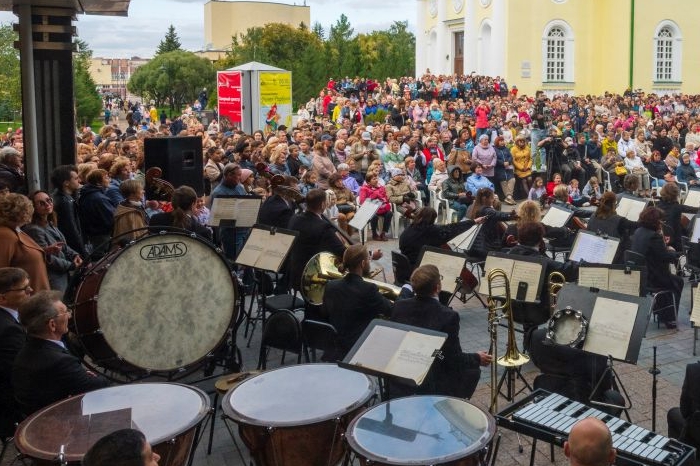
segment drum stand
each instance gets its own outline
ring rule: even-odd
[[[516,366],[512,367],[506,366],[504,372],[501,376],[496,389],[497,393],[505,398],[509,402],[513,402],[516,396],[523,392],[526,388],[531,392],[534,390],[523,376],[521,372],[521,366]],[[518,379],[523,382],[523,386],[516,393],[515,388]],[[501,392],[504,381],[506,384],[506,393]]]

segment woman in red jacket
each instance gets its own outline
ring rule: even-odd
[[[369,172],[366,177],[366,181],[360,189],[359,196],[360,205],[368,199],[380,202],[381,204],[375,215],[370,222],[372,233],[372,239],[379,241],[388,241],[386,234],[389,230],[391,223],[391,219],[393,215],[389,201],[384,187],[379,185],[378,175],[374,172]],[[382,234],[377,234],[379,217],[383,218]]]

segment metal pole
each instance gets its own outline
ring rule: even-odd
[[[40,189],[37,124],[33,49],[32,30],[32,15],[31,6],[27,4],[18,4],[19,28],[20,60],[22,87],[22,99],[23,117],[25,169],[28,186],[28,193]]]

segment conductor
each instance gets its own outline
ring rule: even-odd
[[[423,328],[447,333],[448,337],[442,348],[443,359],[436,358],[430,371],[421,387],[410,387],[397,382],[390,383],[389,390],[392,398],[417,394],[428,394],[452,396],[462,398],[471,398],[480,377],[480,367],[489,365],[493,357],[483,351],[472,353],[462,353],[459,337],[460,318],[457,312],[441,304],[437,298],[441,289],[441,276],[437,267],[433,265],[424,265],[416,269],[411,276],[410,281],[416,296],[410,299],[396,301],[392,315],[392,321]]]

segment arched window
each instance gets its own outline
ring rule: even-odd
[[[547,41],[546,72],[545,81],[565,81],[565,32],[559,27],[554,27],[549,31]]]
[[[658,26],[654,39],[654,81],[659,82],[679,82],[681,79],[681,65],[682,41],[680,31],[676,25],[667,21]]]
[[[574,41],[573,32],[569,26],[564,21],[556,20],[551,22],[545,27],[542,39],[542,62],[543,66],[542,75],[543,82],[574,82],[574,53],[573,55]]]

